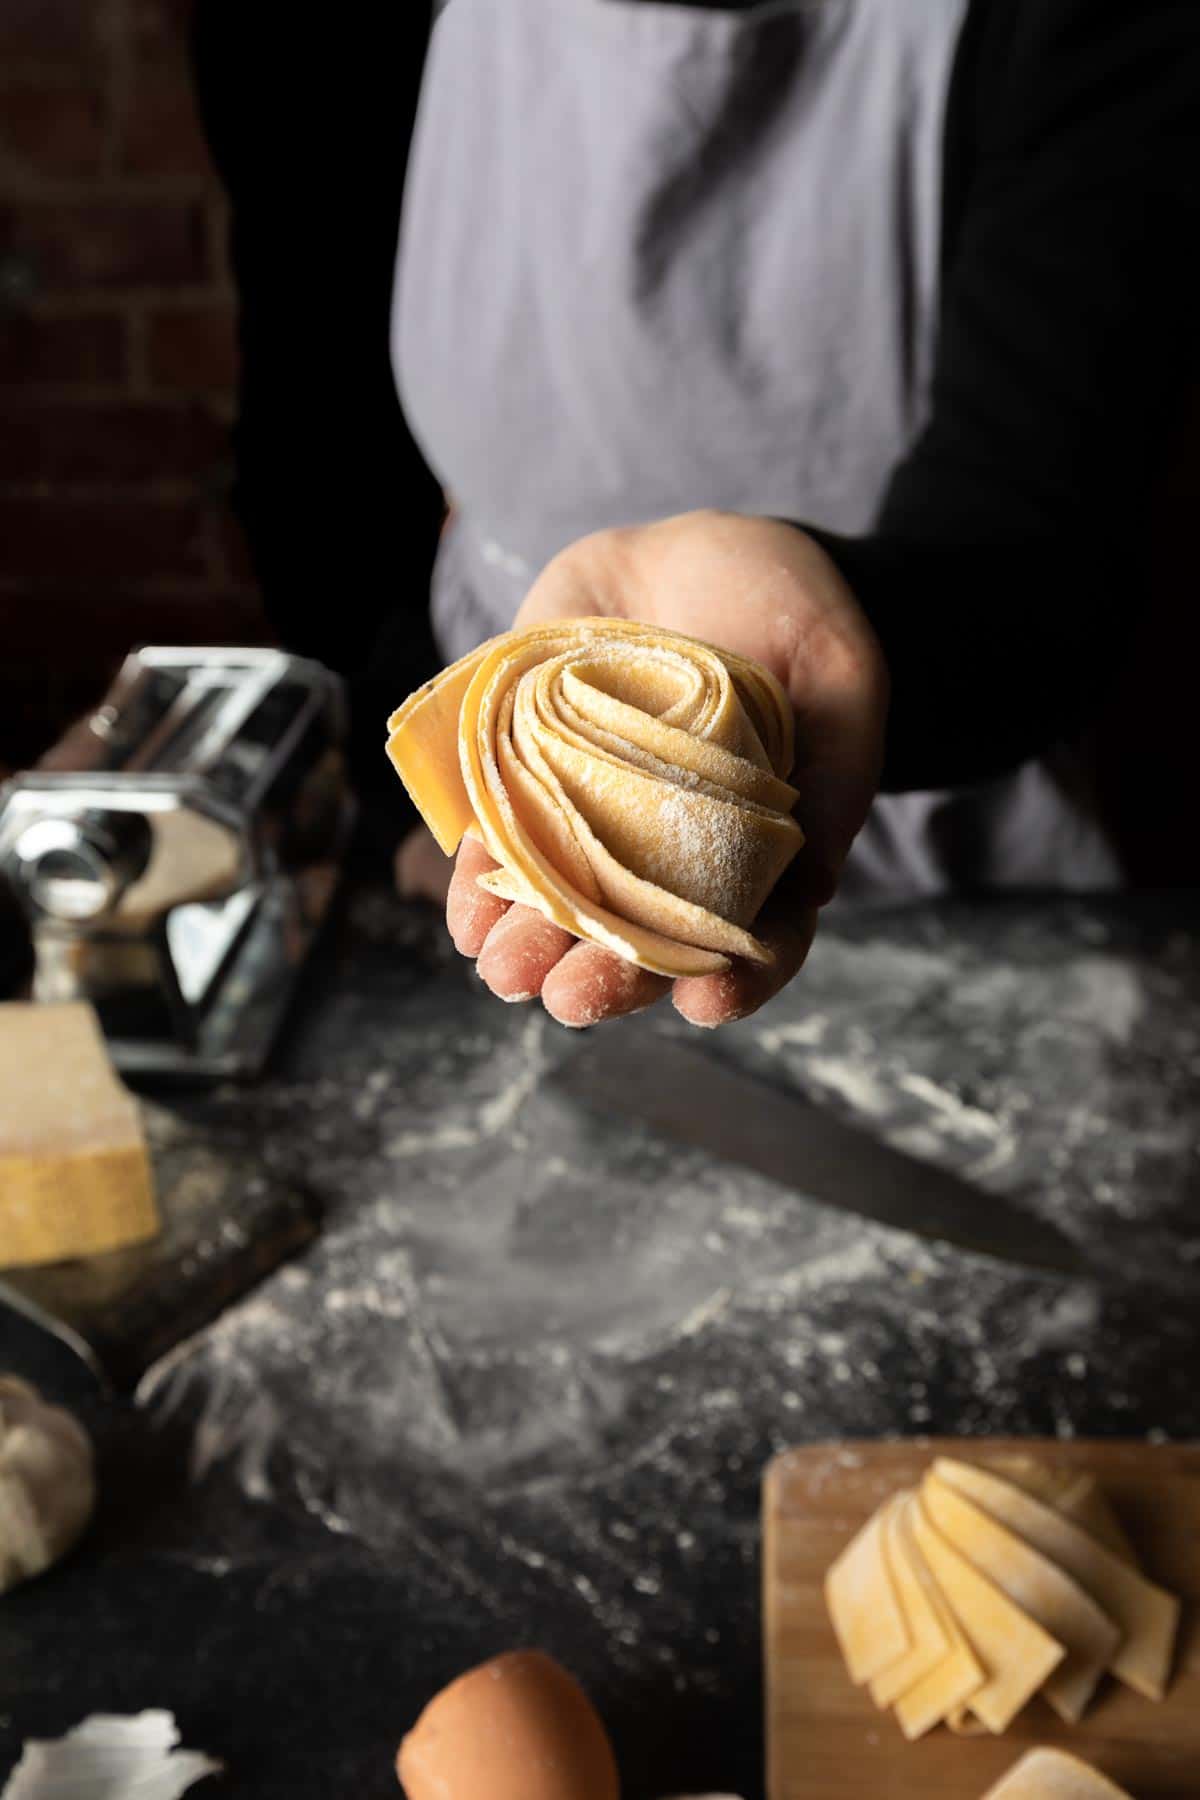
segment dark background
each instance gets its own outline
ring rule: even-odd
[[[16,767],[35,756],[76,711],[96,698],[124,651],[137,639],[263,641],[270,632],[228,494],[238,361],[224,196],[198,123],[188,59],[192,6],[172,0],[6,0],[0,11],[0,376],[4,422],[0,437],[0,529],[4,652],[0,761]]]
[[[383,712],[398,702],[410,671],[430,672],[424,599],[441,501],[403,426],[388,369],[387,318],[407,142],[426,27],[421,6],[310,14],[214,0],[5,0],[0,9],[0,408],[0,773],[27,765],[103,690],[125,651],[137,642],[284,641],[350,670],[363,666],[381,620],[392,614],[404,649],[387,657],[393,676],[359,705],[377,754]],[[236,198],[237,233],[231,246],[230,190]]]

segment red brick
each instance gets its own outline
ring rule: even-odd
[[[90,63],[100,47],[103,32],[102,9],[96,0],[4,0],[0,7],[0,67],[20,59],[48,62]]]
[[[197,503],[139,498],[80,499],[40,498],[34,499],[0,498],[0,541],[4,546],[3,570],[6,578],[42,582],[79,580],[89,582],[150,580],[156,577],[199,577],[205,574],[201,508]]]
[[[0,158],[23,173],[56,177],[89,176],[98,171],[104,151],[104,119],[101,95],[95,88],[83,86],[56,87],[27,83],[6,86],[0,99]]]
[[[125,325],[120,318],[108,314],[94,313],[60,318],[12,317],[0,320],[0,387],[10,389],[52,384],[75,385],[110,384],[124,380],[127,368]]]
[[[146,363],[151,388],[198,393],[231,391],[237,383],[236,312],[230,304],[215,302],[204,305],[180,307],[156,312],[147,320]]]
[[[213,166],[198,119],[192,85],[186,69],[173,58],[157,57],[140,58],[134,65],[130,95],[121,130],[119,164],[122,172],[142,176],[188,176],[215,180]]]
[[[92,288],[166,285],[202,281],[206,273],[205,220],[201,206],[191,203],[109,201],[85,205],[28,204],[0,209],[0,249],[25,255],[32,261],[42,286],[49,291],[69,291]]]
[[[157,480],[208,479],[229,455],[229,435],[225,426],[203,407],[190,404],[149,405],[128,401],[95,405],[23,403],[9,405],[0,437],[0,480],[12,483],[145,483]]]

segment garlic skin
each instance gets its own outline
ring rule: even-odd
[[[92,1715],[59,1739],[26,1743],[21,1760],[4,1787],[0,1800],[123,1800],[178,1800],[195,1783],[223,1771],[223,1765],[202,1753],[179,1749],[180,1734],[170,1711],[150,1709],[134,1716]]]
[[[0,1375],[0,1593],[41,1573],[73,1547],[91,1516],[96,1501],[92,1445],[86,1433],[69,1413],[46,1402],[33,1386],[12,1375]]]

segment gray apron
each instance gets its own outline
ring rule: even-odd
[[[944,104],[967,0],[777,0],[732,12],[634,0],[446,0],[433,34],[406,192],[393,314],[393,362],[409,423],[457,508],[434,571],[434,625],[447,659],[508,626],[534,575],[563,547],[587,532],[708,506],[797,519],[851,534],[869,530],[890,474],[925,422],[934,350]],[[1117,879],[1111,854],[1062,780],[1033,767],[967,796],[912,794],[878,799],[847,870],[846,892],[866,896],[929,893],[960,882],[1104,886]]]

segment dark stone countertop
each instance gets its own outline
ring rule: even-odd
[[[96,1529],[66,1566],[0,1601],[0,1774],[28,1736],[58,1733],[90,1711],[174,1707],[188,1743],[227,1759],[229,1795],[388,1796],[394,1745],[424,1699],[457,1670],[512,1643],[540,1642],[580,1673],[617,1736],[629,1800],[693,1790],[761,1794],[757,1501],[762,1463],[783,1444],[837,1436],[979,1432],[1200,1436],[1196,1308],[1154,1300],[1153,1275],[1200,1263],[1200,934],[1195,897],[1099,903],[1020,900],[829,916],[804,977],[765,1013],[704,1044],[794,1084],[898,1145],[1028,1204],[1147,1282],[1145,1301],[1017,1271],[863,1223],[623,1125],[582,1117],[540,1091],[541,1075],[576,1042],[537,1010],[500,1006],[449,952],[433,919],[372,889],[356,893],[310,976],[273,1074],[260,1088],[179,1102],[190,1118],[253,1150],[266,1170],[302,1176],[328,1207],[322,1238],[149,1372],[134,1405],[100,1399],[84,1370],[22,1323],[0,1319],[0,1358],[80,1410],[99,1438],[103,1497]],[[662,1009],[609,1031],[687,1032]]]

